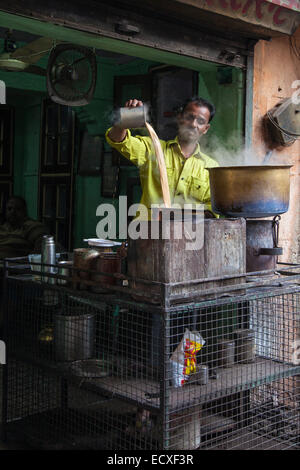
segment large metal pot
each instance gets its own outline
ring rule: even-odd
[[[290,169],[292,165],[263,165],[259,166],[237,166],[208,168],[210,181],[211,199],[212,208],[215,213],[231,217],[259,218],[272,216],[284,213],[288,210],[289,204],[290,182]]]

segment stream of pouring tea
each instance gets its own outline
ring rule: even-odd
[[[162,189],[163,201],[166,208],[170,208],[171,206],[170,194],[167,175],[163,151],[158,137],[156,133],[150,124],[147,121],[145,124],[153,144],[156,156],[158,163],[160,175],[160,180]]]

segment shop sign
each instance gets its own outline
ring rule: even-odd
[[[182,3],[205,10],[213,12],[235,19],[258,26],[260,26],[285,33],[292,34],[300,22],[300,0],[174,0],[177,2]]]

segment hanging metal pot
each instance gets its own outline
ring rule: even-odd
[[[290,169],[292,165],[262,165],[260,166],[237,166],[208,168],[210,181],[211,199],[212,208],[215,213],[229,217],[259,218],[273,216],[287,212],[289,206],[290,184]]]

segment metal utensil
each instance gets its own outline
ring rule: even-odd
[[[290,188],[290,169],[292,165],[262,165],[258,166],[236,166],[208,168],[210,181],[211,199],[213,212],[230,217],[258,218],[273,216],[287,212],[289,206]]]
[[[42,246],[41,262],[42,280],[45,282],[52,284],[56,284],[56,279],[53,277],[48,277],[43,274],[46,273],[56,274],[56,266],[45,266],[48,265],[56,265],[56,249],[54,240],[54,236],[45,235],[44,237],[43,235]]]
[[[267,151],[267,152],[265,156],[262,164],[265,165],[268,163],[272,155],[273,151],[271,150]]]
[[[92,313],[77,313],[74,306],[74,314],[70,315],[63,314],[61,313],[54,315],[54,341],[56,360],[59,361],[71,361],[83,359],[88,359],[92,358],[94,351],[95,330],[96,324],[96,314]]]
[[[145,127],[145,123],[149,120],[148,112],[148,108],[145,104],[144,106],[132,107],[134,108],[126,107],[120,108],[118,112],[115,124],[122,128],[126,129],[135,128]]]
[[[67,261],[63,260],[58,262],[58,275],[65,276],[66,278],[70,277],[70,272],[73,265],[73,262],[71,261]],[[68,284],[69,281],[67,279],[59,278],[57,279],[57,283],[61,285],[65,285]]]
[[[111,369],[112,365],[108,361],[100,359],[88,359],[86,360],[81,360],[73,362],[70,366],[71,373],[75,375],[80,377],[91,378],[97,378],[106,377],[111,375]]]

